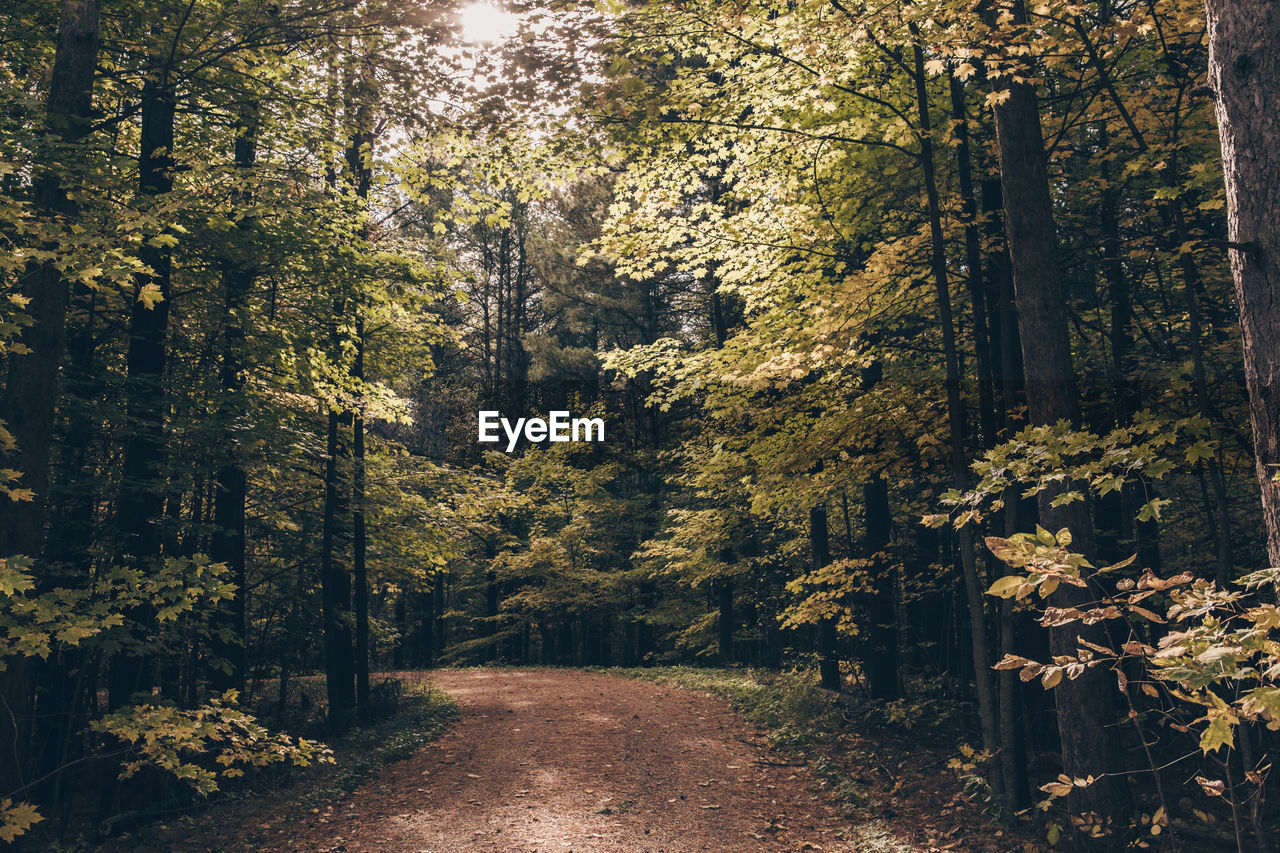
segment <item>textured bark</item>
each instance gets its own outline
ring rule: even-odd
[[[354,592],[355,635],[354,642],[356,703],[363,710],[369,698],[370,638],[368,616],[367,537],[365,513],[366,472],[365,453],[365,424],[363,410],[358,404],[353,414],[352,540],[352,561]],[[359,102],[356,108],[357,127],[346,153],[349,170],[357,198],[366,205],[372,182],[371,156],[374,135],[370,129],[371,113],[367,88],[362,84],[357,95]],[[351,376],[359,382],[364,378],[365,331],[361,305],[357,302],[353,307],[356,314],[355,327],[355,354]],[[367,238],[367,230],[362,236]]]
[[[356,704],[363,709],[368,702],[370,689],[369,678],[370,660],[369,591],[366,560],[367,538],[364,508],[366,485],[365,448],[365,430],[363,414],[358,410],[353,417],[353,475],[352,492],[353,570],[355,623],[355,648]],[[364,332],[363,319],[358,317],[356,325],[356,350],[353,377],[363,380]]]
[[[27,269],[21,295],[30,300],[26,310],[33,322],[17,338],[30,352],[12,355],[0,408],[5,426],[18,446],[4,459],[5,466],[21,471],[19,486],[35,492],[31,501],[0,500],[0,558],[18,554],[37,557],[42,537],[52,428],[58,383],[58,370],[63,354],[68,284],[51,260]],[[72,157],[64,147],[82,140],[88,129],[95,67],[99,43],[97,0],[68,0],[63,4],[47,108],[46,129],[62,143],[52,158]],[[76,210],[59,175],[49,170],[38,176],[33,190],[37,209],[49,217],[72,217]]]
[[[718,640],[720,660],[723,665],[731,665],[734,661],[734,647],[733,643],[734,627],[734,580],[727,578],[720,581],[718,585]]]
[[[1243,335],[1245,366],[1269,560],[1272,566],[1280,566],[1280,485],[1275,479],[1280,470],[1280,227],[1280,51],[1280,5],[1270,0],[1206,0],[1210,48],[1209,80],[1217,95],[1216,105],[1227,193],[1229,252]]]
[[[995,446],[1000,421],[995,407],[991,336],[989,329],[983,266],[980,226],[977,214],[978,200],[973,180],[967,109],[963,85],[954,77],[950,77],[950,92],[952,107],[952,117],[955,123],[957,177],[962,206],[962,220],[964,224],[966,280],[971,301],[972,328],[977,372],[979,399],[978,407],[982,426],[982,445],[986,447]]]
[[[1061,276],[1056,257],[1056,242],[1037,96],[1028,84],[1011,84],[1008,99],[994,107],[1008,246],[1011,260],[1030,420],[1038,426],[1065,420],[1077,424],[1079,413]],[[1105,774],[1121,769],[1119,745],[1115,733],[1111,683],[1103,670],[1094,668],[1075,680],[1064,680],[1055,690],[1065,773],[1074,777]],[[1050,502],[1064,487],[1041,492],[1038,501],[1041,523],[1050,530],[1069,529],[1074,537],[1073,550],[1092,553],[1092,527],[1087,505],[1081,501],[1054,508]],[[1116,817],[1128,810],[1129,794],[1122,777],[1105,776],[1072,796],[1072,809]],[[1101,643],[1106,640],[1101,628],[1068,624],[1049,631],[1052,654],[1076,656],[1079,638]],[[1062,586],[1051,598],[1053,606],[1076,606],[1090,599],[1089,592]],[[1080,844],[1099,846],[1110,842],[1080,838]]]

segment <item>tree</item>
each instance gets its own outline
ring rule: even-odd
[[[1008,248],[1011,259],[1030,422],[1034,425],[1079,422],[1079,407],[1057,251],[1057,239],[1051,203],[1038,101],[1033,84],[1017,77],[996,82],[997,96],[994,109]],[[1116,770],[1120,755],[1114,731],[1110,686],[1101,673],[1093,672],[1072,681],[1058,696],[1057,718],[1065,771],[1072,777]],[[1058,500],[1068,489],[1065,485],[1038,494],[1040,523],[1053,530],[1067,529],[1082,553],[1092,554],[1092,522],[1085,502]],[[1081,809],[1116,818],[1124,813],[1130,800],[1123,777],[1103,776],[1079,795]],[[1073,623],[1050,629],[1053,654],[1074,656],[1081,640],[1095,642],[1106,637],[1104,630]],[[1069,607],[1089,600],[1078,588],[1066,587],[1055,593],[1055,606]]]
[[[1273,47],[1280,32],[1280,9],[1273,3],[1238,0],[1207,0],[1210,51],[1209,78],[1215,93],[1228,205],[1228,248],[1243,334],[1245,376],[1249,393],[1257,476],[1261,487],[1263,514],[1270,565],[1280,565],[1280,414],[1280,295],[1280,240],[1275,223],[1280,220],[1280,159],[1276,155],[1276,140],[1280,135],[1280,61]]]
[[[12,482],[0,482],[0,560],[16,556],[39,557],[44,535],[50,451],[58,389],[58,369],[63,356],[65,319],[69,284],[54,258],[29,265],[21,293],[30,321],[18,339],[19,348],[10,344],[7,377],[0,403],[0,450],[11,455],[20,493],[14,493]],[[73,218],[77,208],[70,198],[68,182],[56,165],[64,158],[75,159],[78,145],[91,131],[91,108],[99,45],[99,0],[66,0],[61,7],[58,38],[46,107],[45,128],[58,143],[54,151],[46,154],[35,187],[35,202],[42,215],[50,219]],[[26,758],[21,745],[28,740],[23,729],[29,722],[10,712],[0,724],[0,770],[6,778],[24,778]],[[6,677],[3,697],[10,709],[26,709],[29,670],[20,661]]]

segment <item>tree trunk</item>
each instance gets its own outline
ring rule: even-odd
[[[1036,92],[1028,83],[1009,83],[1008,98],[994,107],[1009,253],[1011,260],[1030,420],[1035,425],[1054,424],[1062,420],[1077,424],[1079,412],[1061,277],[1056,258],[1056,239]],[[1122,769],[1114,724],[1112,685],[1104,670],[1093,668],[1076,680],[1064,680],[1056,689],[1059,728],[1065,772],[1072,777],[1101,776],[1098,781],[1072,795],[1071,805],[1074,812],[1094,811],[1103,816],[1118,816],[1128,811],[1129,793],[1122,777],[1100,775]],[[1065,484],[1039,493],[1038,500],[1041,523],[1052,531],[1067,527],[1074,537],[1072,549],[1092,554],[1092,528],[1086,503],[1080,501],[1054,508],[1051,500],[1065,490]],[[1099,643],[1107,641],[1101,628],[1074,623],[1050,629],[1051,653],[1076,657],[1079,638]],[[1051,596],[1050,603],[1060,607],[1077,606],[1090,600],[1090,593],[1063,585]],[[1080,837],[1081,845],[1107,844]]]
[[[1242,327],[1246,378],[1255,446],[1256,472],[1260,483],[1269,562],[1280,567],[1280,449],[1280,228],[1280,150],[1280,56],[1275,49],[1280,40],[1280,6],[1270,0],[1207,0],[1209,43],[1209,80],[1217,95],[1216,104],[1227,194],[1229,254]]]
[[[966,485],[967,456],[965,451],[966,413],[960,385],[961,379],[945,254],[945,237],[942,229],[940,197],[936,178],[923,50],[918,43],[913,46],[914,72],[921,145],[920,160],[925,185],[927,210],[931,239],[931,269],[943,340],[947,405],[948,409],[952,474],[956,488],[963,491]],[[958,531],[959,549],[970,616],[970,637],[984,748],[994,755],[999,751],[996,699],[991,672],[992,662],[987,640],[982,581],[978,574],[972,530],[967,527]],[[994,772],[991,783],[999,790],[1003,777]]]
[[[341,485],[340,457],[345,452],[340,438],[343,415],[331,410],[328,414],[325,477],[325,496],[321,550],[322,613],[328,707],[328,722],[331,733],[341,734],[349,728],[354,718],[356,702],[354,686],[354,659],[351,614],[351,579],[337,555],[340,524],[347,511],[346,491]]]
[[[356,699],[359,706],[363,707],[369,699],[370,640],[369,629],[369,590],[366,559],[367,544],[364,508],[366,485],[364,417],[358,408],[353,419],[353,510],[352,514],[353,534],[353,578],[354,582]],[[357,316],[355,366],[352,375],[358,380],[363,380],[364,332],[363,318]]]
[[[353,416],[352,537],[352,560],[354,591],[355,640],[354,641],[356,702],[362,709],[368,701],[370,654],[368,612],[367,541],[365,517],[366,470],[365,463],[365,424],[362,403],[357,403]],[[367,207],[372,181],[371,159],[374,136],[372,129],[371,94],[366,80],[362,79],[353,90],[356,126],[346,153],[347,165],[356,196]],[[358,387],[363,383],[365,338],[362,300],[356,299],[352,306],[355,313],[355,356],[351,374]],[[368,240],[368,228],[362,225],[359,236],[363,242]],[[361,210],[359,215],[364,216],[367,211]]]
[[[818,642],[820,681],[822,687],[833,690],[841,690],[841,682],[837,644],[837,631],[835,616],[827,616],[818,623]],[[812,570],[816,572],[831,562],[829,542],[828,519],[825,503],[810,508],[809,521],[812,564]]]
[[[17,486],[35,492],[31,501],[0,500],[0,558],[20,554],[37,558],[42,536],[58,372],[63,355],[68,286],[52,259],[27,269],[21,294],[30,301],[26,310],[33,323],[22,330],[16,341],[27,348],[25,354],[12,353],[0,408],[4,425],[17,446],[5,459],[5,465],[22,473]],[[60,140],[59,149],[69,149],[88,133],[94,77],[99,44],[99,0],[67,0],[63,4],[47,108],[46,131]],[[72,217],[77,211],[56,171],[42,171],[34,186],[35,204],[41,214],[51,217]],[[74,152],[58,149],[50,157],[56,162],[74,160]]]
[[[139,257],[149,270],[136,276],[137,292],[131,311],[125,381],[126,413],[129,429],[123,448],[122,478],[117,510],[117,559],[123,564],[145,573],[153,570],[161,557],[162,543],[157,522],[165,508],[162,482],[165,453],[163,380],[167,356],[166,339],[170,309],[171,248],[147,242],[140,248]],[[175,91],[166,69],[144,84],[141,107],[141,143],[139,161],[139,192],[145,197],[157,197],[172,191]],[[134,692],[150,692],[151,680],[144,654],[128,651],[113,658],[109,680],[109,706],[115,709],[126,703]],[[142,640],[150,633],[151,614],[143,607],[129,614]],[[159,300],[148,306],[142,294]]]
[[[34,491],[31,501],[14,501],[0,494],[0,559],[20,555],[38,558],[43,535],[50,450],[57,391],[58,370],[63,354],[68,285],[52,260],[27,269],[21,295],[30,300],[26,310],[33,322],[15,340],[29,349],[24,355],[10,350],[7,378],[0,400],[0,425],[9,433],[17,447],[2,456],[3,466],[22,472],[16,486]],[[99,0],[65,0],[62,7],[47,107],[46,131],[69,147],[83,138],[88,130],[99,41]],[[0,715],[0,778],[20,780],[26,776],[31,668],[23,657],[8,660],[0,700],[9,711]],[[45,216],[72,216],[76,209],[58,175],[47,170],[35,182],[35,200],[38,211]],[[54,160],[74,159],[70,153],[55,152]]]
[[[873,560],[872,593],[868,610],[871,648],[868,670],[868,682],[871,695],[878,699],[894,699],[899,693],[898,646],[895,573],[891,563],[882,556],[891,542],[892,519],[889,504],[888,482],[877,474],[863,485],[866,526],[864,546],[867,556]]]
[[[246,657],[246,587],[245,520],[247,493],[247,478],[237,441],[238,421],[244,414],[243,373],[246,367],[245,343],[246,333],[245,324],[249,318],[249,295],[257,275],[251,260],[251,247],[245,245],[224,259],[222,277],[225,301],[219,425],[224,431],[224,450],[228,457],[217,473],[213,507],[214,530],[210,544],[210,558],[228,566],[236,592],[222,615],[220,627],[232,636],[214,640],[213,654],[227,662],[228,670],[216,669],[210,675],[211,686],[216,690],[244,689]],[[239,180],[246,180],[256,161],[256,105],[245,105],[235,139],[234,158]],[[238,231],[247,238],[254,226],[248,217],[239,220]],[[244,188],[237,188],[234,194],[239,201],[248,202]]]
[[[953,75],[950,79],[950,92],[952,104],[952,116],[956,124],[956,156],[959,189],[961,197],[965,239],[966,280],[971,301],[974,343],[979,395],[979,410],[982,426],[982,446],[989,447],[994,446],[998,432],[998,416],[995,408],[991,340],[988,324],[988,316],[982,258],[981,237],[977,213],[978,202],[973,180],[967,111],[963,85]]]
[[[734,662],[733,636],[734,632],[734,582],[732,578],[725,578],[718,582],[718,636],[719,656],[722,665],[729,666]]]

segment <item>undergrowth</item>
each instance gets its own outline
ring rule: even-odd
[[[335,805],[385,766],[407,758],[445,732],[460,715],[451,697],[424,681],[404,680],[399,709],[394,716],[351,731],[341,739],[330,743],[336,763],[312,767],[293,773],[283,785],[233,792],[198,812],[163,823],[152,824],[97,848],[102,853],[125,850],[150,853],[172,849],[175,839],[197,836],[210,839],[209,851],[256,849],[260,839],[300,822],[314,820],[314,815]],[[214,839],[230,829],[232,837],[221,847]],[[265,809],[264,813],[250,814],[257,805]],[[94,849],[84,846],[63,849]]]

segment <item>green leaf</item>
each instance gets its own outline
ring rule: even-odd
[[[1200,747],[1205,754],[1216,750],[1220,747],[1225,745],[1229,747],[1233,742],[1233,734],[1227,715],[1220,713],[1215,713],[1210,716],[1209,724],[1202,734],[1200,740]]]
[[[1016,575],[1009,575],[996,580],[987,591],[987,594],[1005,599],[1013,597],[1025,581],[1023,577]]]

